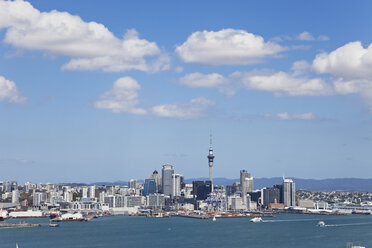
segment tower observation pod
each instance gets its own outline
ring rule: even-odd
[[[211,181],[212,187],[211,191],[213,192],[213,161],[215,156],[213,154],[212,139],[212,135],[210,135],[210,144],[209,153],[207,157],[208,158],[209,170],[209,180]]]

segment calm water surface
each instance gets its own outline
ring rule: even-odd
[[[293,247],[345,247],[348,242],[372,248],[372,216],[351,215],[347,216],[290,215],[285,214],[272,218],[266,218],[264,223],[250,223],[249,218],[229,219],[217,219],[217,221],[181,218],[177,217],[173,218],[119,217],[104,217],[87,222],[60,223],[60,227],[52,228],[48,226],[48,219],[25,219],[30,223],[40,223],[43,227],[35,228],[13,229],[0,229],[0,248],[14,248],[16,241],[20,248],[95,247],[133,247],[137,248],[160,247],[188,247],[248,247],[252,248],[281,247],[286,248]],[[323,228],[315,226],[321,219],[328,225]],[[9,223],[16,223],[23,220],[8,220]]]

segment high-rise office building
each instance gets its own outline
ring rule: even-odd
[[[272,187],[270,188],[265,188],[262,190],[263,206],[267,208],[269,207],[270,203],[279,203],[280,199],[280,191],[278,188]]]
[[[295,188],[295,183],[290,179],[284,179],[283,182],[283,202],[285,207],[292,207],[296,205]]]
[[[213,153],[212,140],[212,135],[210,135],[210,144],[209,153],[207,157],[208,158],[209,172],[209,180],[212,184],[212,189],[211,189],[213,193],[213,162],[215,157]]]
[[[156,183],[155,179],[151,178],[149,179],[145,179],[143,195],[146,196],[150,194],[152,194],[156,193]]]
[[[162,177],[158,172],[156,169],[150,177],[151,179],[155,179],[157,191],[155,192],[161,192],[162,190]]]
[[[95,192],[96,188],[95,185],[93,185],[89,187],[89,193],[88,191],[89,198],[95,198]]]
[[[173,183],[172,181],[173,186],[173,190],[172,195],[173,197],[180,196],[181,196],[181,188],[182,188],[181,186],[183,182],[183,175],[179,174],[173,174]]]
[[[206,200],[208,196],[212,191],[212,182],[208,181],[193,181],[193,195],[194,201],[202,200]]]
[[[137,184],[137,180],[133,179],[131,179],[128,183],[128,187],[134,189],[136,188]]]
[[[151,194],[146,197],[147,206],[153,208],[161,208],[165,206],[165,198],[163,194]]]
[[[168,164],[164,164],[162,170],[162,191],[164,195],[168,196],[172,195],[173,191],[173,179],[174,169],[173,165]]]
[[[88,187],[84,186],[83,186],[81,190],[82,196],[82,198],[87,198],[88,196]]]
[[[241,170],[240,173],[240,185],[242,193],[243,200],[243,204],[244,204],[248,203],[246,201],[247,192],[252,192],[253,190],[253,177],[251,177],[251,174],[245,170]]]
[[[19,190],[17,189],[15,190],[13,190],[12,193],[12,203],[14,203],[18,204],[19,202],[19,196],[20,198]]]

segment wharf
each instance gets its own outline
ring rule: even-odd
[[[95,218],[97,218],[97,215],[88,215],[85,219],[85,221],[90,221]]]
[[[207,215],[172,215],[172,217],[182,217],[187,218],[202,219],[210,219],[211,217]]]
[[[18,224],[0,224],[0,229],[5,228],[26,228],[35,227],[39,227],[42,225],[38,224],[22,223]]]

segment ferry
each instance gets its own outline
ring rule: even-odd
[[[259,222],[263,222],[262,218],[260,217],[256,217],[254,218],[253,218],[249,221],[251,222],[258,223]]]
[[[325,222],[323,221],[319,221],[317,225],[319,227],[325,227]]]

